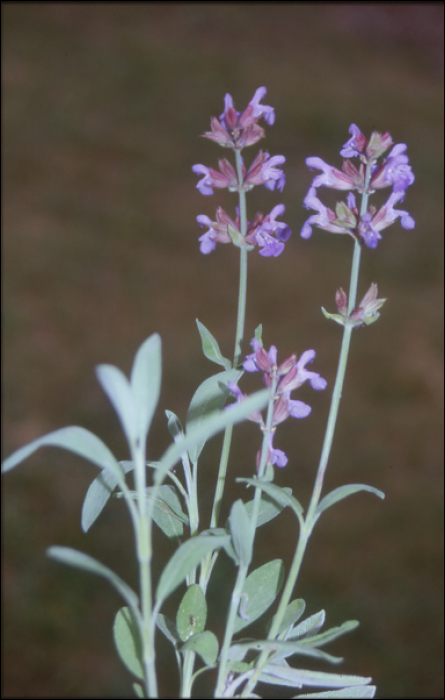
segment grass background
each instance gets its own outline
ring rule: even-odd
[[[3,455],[41,435],[68,424],[80,424],[97,433],[121,459],[128,456],[115,417],[93,374],[95,365],[109,361],[128,372],[137,347],[154,330],[162,335],[164,374],[161,402],[149,441],[150,456],[157,459],[169,442],[163,411],[168,408],[184,418],[192,393],[214,368],[201,354],[195,317],[212,330],[226,355],[232,354],[237,290],[237,250],[222,245],[208,258],[198,252],[196,215],[212,215],[218,203],[233,211],[234,199],[219,194],[204,199],[195,188],[194,163],[214,165],[224,152],[199,136],[222,110],[224,93],[230,92],[241,111],[261,84],[269,88],[265,101],[276,108],[276,124],[267,130],[266,150],[286,155],[287,184],[282,196],[258,187],[248,199],[249,214],[285,202],[285,220],[295,232],[281,258],[266,259],[253,252],[249,257],[247,340],[261,321],[266,345],[277,344],[281,359],[313,347],[318,351],[313,368],[333,383],[340,340],[339,328],[323,319],[319,306],[333,310],[335,288],[347,285],[352,247],[348,239],[316,231],[308,243],[297,235],[307,215],[301,204],[312,177],[303,161],[313,154],[339,166],[338,152],[353,121],[366,133],[389,130],[396,142],[407,143],[416,181],[403,204],[416,219],[414,232],[391,226],[376,251],[364,250],[359,294],[375,280],[387,301],[379,323],[355,334],[326,489],[357,480],[385,490],[385,502],[362,493],[327,512],[315,531],[296,594],[306,599],[309,614],[326,607],[329,626],[359,618],[360,628],[331,647],[332,653],[346,656],[341,672],[372,675],[381,698],[443,697],[443,415],[442,411],[443,159],[443,5],[432,3],[321,3],[2,3],[3,89]],[[118,502],[113,503],[85,538],[78,527],[82,497],[95,473],[91,466],[55,449],[39,452],[3,481],[3,697],[131,697],[130,677],[115,658],[110,628],[120,600],[102,581],[47,560],[43,552],[52,543],[85,549],[134,582],[130,531]],[[283,425],[275,443],[289,453],[290,465],[276,475],[278,483],[290,485],[305,504],[310,496],[330,395],[304,388],[299,395],[314,407],[307,421]],[[285,512],[259,536],[258,564],[280,555],[288,566],[296,524]],[[250,474],[259,436],[251,423],[235,433],[233,475]],[[223,606],[233,568],[221,558],[219,575],[211,591],[212,629],[221,635]],[[219,437],[208,448],[201,467],[200,487],[209,507],[219,448]],[[161,694],[176,697],[173,654],[160,641]],[[160,537],[157,544],[166,557],[175,549]],[[205,677],[196,690],[200,697],[210,696]],[[177,600],[173,597],[165,610],[173,617]],[[231,495],[245,495],[238,486]]]

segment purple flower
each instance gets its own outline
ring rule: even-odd
[[[274,432],[271,432],[269,436],[268,452],[268,456],[267,463],[282,468],[288,463],[288,459],[285,453],[281,449],[274,448],[273,443]]]
[[[236,172],[232,165],[225,159],[219,160],[219,171],[207,167],[201,164],[192,165],[192,171],[199,175],[200,174],[205,176],[198,182],[197,187],[203,195],[213,195],[213,187],[218,188],[229,188],[229,190],[235,190],[239,189],[238,184],[238,180]]]
[[[288,225],[283,222],[276,221],[276,217],[280,216],[285,212],[285,207],[282,203],[274,207],[271,212],[260,220],[258,218],[256,227],[253,227],[246,237],[247,241],[252,244],[256,244],[261,247],[260,254],[265,257],[272,256],[277,257],[284,249],[284,244],[289,238],[292,232]]]
[[[225,107],[224,111],[219,118],[226,129],[231,130],[238,128],[242,129],[258,121],[263,115],[267,124],[272,125],[275,120],[274,108],[260,104],[261,100],[265,95],[267,91],[265,86],[257,89],[253,97],[245,111],[241,114],[234,109],[233,100],[230,94],[225,94]]]
[[[371,217],[368,213],[362,216],[358,229],[360,236],[368,247],[373,248],[377,247],[378,241],[381,237],[379,232],[389,226],[398,218],[400,218],[400,222],[403,228],[409,230],[415,228],[415,221],[406,210],[394,209],[394,205],[403,199],[405,192],[403,190],[398,192],[393,192],[389,197],[386,203],[375,213]]]
[[[307,166],[311,169],[320,169],[324,173],[315,177],[312,184],[313,188],[324,186],[341,190],[349,190],[354,189],[356,185],[354,179],[349,175],[328,164],[319,157],[310,157],[306,159]]]
[[[270,190],[278,189],[282,192],[285,182],[285,176],[282,170],[275,167],[285,162],[285,157],[279,155],[270,157],[268,153],[259,151],[244,177],[244,181],[245,189],[250,189],[255,185],[259,185],[263,184]]]
[[[370,187],[376,189],[393,185],[393,193],[403,192],[415,181],[415,177],[409,165],[409,158],[403,153],[407,148],[406,144],[397,144],[391,151],[388,157],[380,168],[376,171],[371,180]]]
[[[327,207],[320,201],[316,195],[316,189],[312,186],[309,190],[304,200],[305,208],[317,210],[316,214],[312,215],[307,219],[302,228],[300,234],[304,238],[309,238],[312,234],[312,226],[315,225],[322,229],[335,233],[345,234],[346,233],[351,234],[351,231],[355,228],[357,221],[355,216],[350,208],[343,204],[342,212],[343,214],[341,220],[334,211]],[[354,196],[351,192],[347,202],[353,201],[349,198]]]
[[[381,134],[377,132],[372,132],[369,142],[365,137],[360,130],[355,124],[351,124],[349,131],[352,135],[350,139],[345,144],[339,154],[346,158],[360,157],[362,161],[371,164],[389,148],[392,144],[392,139],[389,133]]]

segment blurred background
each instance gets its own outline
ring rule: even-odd
[[[298,237],[307,213],[301,204],[313,176],[304,159],[316,155],[340,167],[339,151],[353,121],[367,134],[389,130],[395,142],[405,142],[416,179],[403,204],[417,222],[412,232],[393,224],[375,251],[363,250],[359,299],[374,280],[387,301],[378,323],[355,333],[326,489],[353,482],[368,483],[386,492],[385,502],[363,492],[326,512],[311,540],[296,596],[306,598],[308,614],[326,608],[328,627],[358,618],[361,627],[328,649],[346,660],[336,671],[372,676],[381,698],[443,697],[443,300],[443,5],[439,3],[140,3],[2,3],[3,86],[3,457],[34,438],[66,425],[79,424],[98,434],[121,459],[127,458],[126,445],[111,407],[95,379],[94,366],[105,361],[129,372],[135,351],[152,331],[162,335],[164,372],[161,401],[149,440],[149,456],[156,460],[170,442],[163,410],[174,410],[183,420],[194,389],[218,369],[202,356],[195,318],[210,328],[228,357],[233,353],[238,276],[238,250],[224,245],[207,257],[199,253],[197,214],[213,215],[219,203],[233,213],[235,197],[218,191],[211,198],[199,195],[192,164],[213,166],[228,153],[200,136],[223,110],[224,95],[229,91],[241,112],[261,85],[269,89],[263,103],[276,107],[276,122],[260,145],[272,154],[285,154],[287,183],[282,195],[258,187],[248,198],[249,217],[284,202],[285,220],[294,232],[279,259],[250,254],[245,352],[254,329],[261,321],[265,345],[277,344],[280,360],[313,347],[318,353],[312,368],[333,384],[342,330],[322,317],[320,306],[333,311],[335,289],[348,286],[352,246],[350,239],[315,230],[310,242]],[[3,590],[2,697],[132,697],[131,678],[115,656],[111,627],[120,599],[104,581],[46,559],[45,550],[51,543],[76,547],[96,556],[133,584],[136,580],[130,529],[121,503],[114,500],[86,537],[80,530],[81,502],[96,469],[61,450],[41,450],[3,481]],[[310,496],[329,405],[329,394],[304,387],[298,396],[314,407],[309,419],[285,422],[274,442],[289,455],[289,466],[276,474],[277,483],[291,486],[304,505]],[[287,512],[259,532],[256,565],[280,556],[288,567],[297,524]],[[250,422],[235,431],[231,477],[252,474],[259,433]],[[222,556],[210,595],[211,627],[220,637],[233,566]],[[209,509],[221,441],[219,436],[208,447],[201,462],[200,491]],[[177,697],[174,656],[160,640],[160,691],[164,697]],[[159,535],[155,544],[166,558],[176,547]],[[209,698],[209,681],[204,676],[196,696]],[[178,597],[172,596],[164,611],[174,618]],[[246,492],[237,484],[229,495],[246,498]],[[256,374],[248,389],[260,388]]]

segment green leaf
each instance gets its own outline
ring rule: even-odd
[[[286,641],[289,632],[294,624],[299,620],[305,609],[306,605],[304,599],[295,599],[287,606],[281,623],[278,629],[278,634]],[[272,618],[271,625],[274,619]]]
[[[144,689],[140,684],[135,682],[132,685],[134,691],[137,698],[146,698]]]
[[[293,496],[292,496],[290,491],[268,481],[261,480],[256,478],[237,478],[237,482],[244,482],[252,486],[260,488],[264,491],[283,508],[289,505],[299,520],[301,527],[303,524],[303,508],[297,499]]]
[[[262,336],[262,324],[259,324],[255,330],[254,335],[255,339],[259,342],[261,347],[263,347]]]
[[[238,649],[255,650],[253,651],[269,650],[273,656],[270,662],[277,666],[281,665],[287,668],[289,667],[282,662],[286,658],[297,654],[319,659],[331,663],[339,663],[344,660],[339,657],[335,657],[321,650],[304,644],[299,641],[263,640],[253,640],[246,642],[242,642],[238,644]]]
[[[160,577],[157,588],[156,599],[158,603],[168,597],[182,582],[191,571],[197,567],[204,557],[211,552],[224,546],[229,539],[229,535],[223,536],[197,535],[183,543],[175,552],[165,567]]]
[[[161,337],[155,333],[142,343],[135,356],[131,373],[130,383],[137,415],[137,434],[141,444],[145,442],[159,398],[160,392],[162,368],[161,363]]]
[[[13,468],[42,446],[53,446],[66,449],[90,461],[102,469],[106,469],[115,474],[118,483],[123,481],[123,472],[117,461],[107,446],[95,435],[82,427],[70,426],[55,431],[39,438],[19,449],[7,458],[2,464],[2,472],[6,472]]]
[[[156,625],[176,649],[177,643],[181,641],[175,625],[171,620],[164,615],[159,612],[156,617]]]
[[[274,601],[278,594],[283,582],[284,570],[283,562],[278,559],[269,562],[253,571],[247,578],[244,585],[242,595],[244,599],[242,610],[238,612],[235,622],[234,629],[235,633],[243,629],[252,623],[262,615],[270,606]]]
[[[100,514],[118,484],[118,481],[115,474],[107,470],[102,470],[98,477],[92,482],[86,494],[82,508],[81,525],[83,531],[87,532]],[[133,462],[129,461],[118,462],[125,473],[133,469]]]
[[[120,369],[110,364],[103,364],[96,367],[96,375],[104,391],[107,395],[120,421],[130,447],[135,446],[138,437],[137,428],[137,413],[132,391],[129,381]]]
[[[272,498],[266,494],[264,494],[261,499],[257,522],[257,527],[267,523],[281,513],[285,506],[285,504],[279,504]],[[254,502],[254,499],[253,499],[245,503],[245,507],[247,511],[250,520]],[[288,487],[284,487],[282,490],[287,494],[291,494],[293,490]]]
[[[347,621],[340,626],[332,628],[320,634],[312,634],[303,638],[304,639],[298,640],[303,644],[307,644],[313,646],[319,647],[334,640],[338,637],[357,628],[359,624],[359,621],[350,620],[352,621]]]
[[[133,683],[132,687],[137,698],[145,698],[145,691],[141,685],[140,683]]]
[[[204,631],[207,615],[207,606],[205,597],[201,587],[197,584],[192,584],[187,590],[179,606],[176,619],[176,625],[179,636],[183,642],[187,641],[191,636]]]
[[[322,700],[331,698],[348,699],[369,699],[374,698],[376,690],[376,686],[364,685],[357,686],[351,686],[336,690],[327,691],[305,694],[301,694],[292,697],[300,699],[312,698],[313,700],[318,699]]]
[[[322,610],[312,615],[300,623],[286,634],[286,639],[290,640],[310,634],[314,635],[321,627],[325,621],[326,614],[324,610]]]
[[[227,358],[223,357],[217,341],[208,329],[196,318],[196,321],[201,338],[203,352],[206,357],[213,362],[222,366],[227,370],[231,368],[232,364]]]
[[[168,429],[174,440],[176,441],[177,438],[182,438],[184,434],[183,428],[180,420],[176,414],[170,410],[166,410],[165,413],[167,417],[168,421],[167,426],[168,424]]]
[[[181,648],[181,652],[188,650],[195,652],[201,657],[206,666],[213,666],[216,662],[218,655],[218,641],[215,635],[209,631],[204,631],[189,638]]]
[[[141,662],[141,647],[139,631],[130,611],[129,607],[123,607],[117,612],[114,623],[113,628],[114,639],[119,656],[129,671],[134,674],[137,678],[144,679],[143,669]]]
[[[321,307],[323,314],[327,319],[332,320],[339,324],[344,326],[346,321],[345,317],[339,314],[333,314],[328,312],[323,308],[325,307]]]
[[[238,404],[235,404],[227,410],[216,412],[204,418],[195,425],[192,425],[184,438],[169,446],[159,463],[154,475],[154,479],[155,483],[161,483],[165,475],[176,463],[187,450],[190,450],[200,443],[204,444],[208,439],[229,425],[242,421],[255,411],[260,410],[267,404],[270,392],[267,388],[254,394]]]
[[[247,568],[251,562],[253,545],[252,529],[247,511],[243,501],[239,498],[232,506],[228,523],[234,551],[238,560],[239,564]]]
[[[183,533],[183,524],[188,524],[188,517],[183,513],[180,501],[173,485],[162,485],[158,487],[150,487],[146,489],[149,497],[152,492],[156,488],[157,494],[156,500],[153,512],[153,519],[158,526],[168,537],[177,539],[182,537]]]
[[[242,371],[232,369],[212,376],[205,380],[198,388],[192,398],[187,415],[186,428],[187,434],[190,430],[191,426],[195,428],[200,426],[205,419],[212,413],[221,409],[227,398],[231,393],[227,386],[228,381],[237,382],[242,374]],[[205,443],[205,440],[194,445],[190,451],[190,458],[193,463],[197,461]]]
[[[322,687],[341,688],[351,685],[351,686],[364,685],[370,682],[371,678],[341,674],[325,673],[325,672],[296,669],[286,666],[281,666],[273,664],[269,664],[264,667],[263,672],[260,677],[260,681],[293,687],[301,687],[305,685]],[[280,681],[286,681],[281,684]]]
[[[352,494],[362,491],[368,491],[383,499],[385,498],[385,494],[377,488],[362,484],[349,484],[337,488],[325,496],[319,503],[316,509],[316,518],[318,519],[322,512],[339,501]]]
[[[90,556],[72,548],[59,546],[52,546],[47,549],[48,556],[67,565],[82,569],[100,576],[106,579],[117,591],[124,599],[131,610],[134,616],[138,619],[139,614],[138,609],[138,598],[135,592],[113,571]]]

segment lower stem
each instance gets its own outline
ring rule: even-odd
[[[352,326],[346,322],[344,326],[342,342],[336,376],[325,434],[317,473],[311,498],[303,528],[302,528],[289,573],[280,601],[277,612],[274,618],[267,638],[272,640],[276,637],[297,581],[307,544],[317,518],[317,509],[320,499],[331,450],[343,387],[350,345]],[[361,251],[361,247],[356,239],[355,243],[351,271],[348,311],[349,315],[355,307],[356,300]],[[245,687],[241,697],[248,697],[253,690],[270,655],[270,651],[264,650],[260,656],[254,673],[249,680]]]

